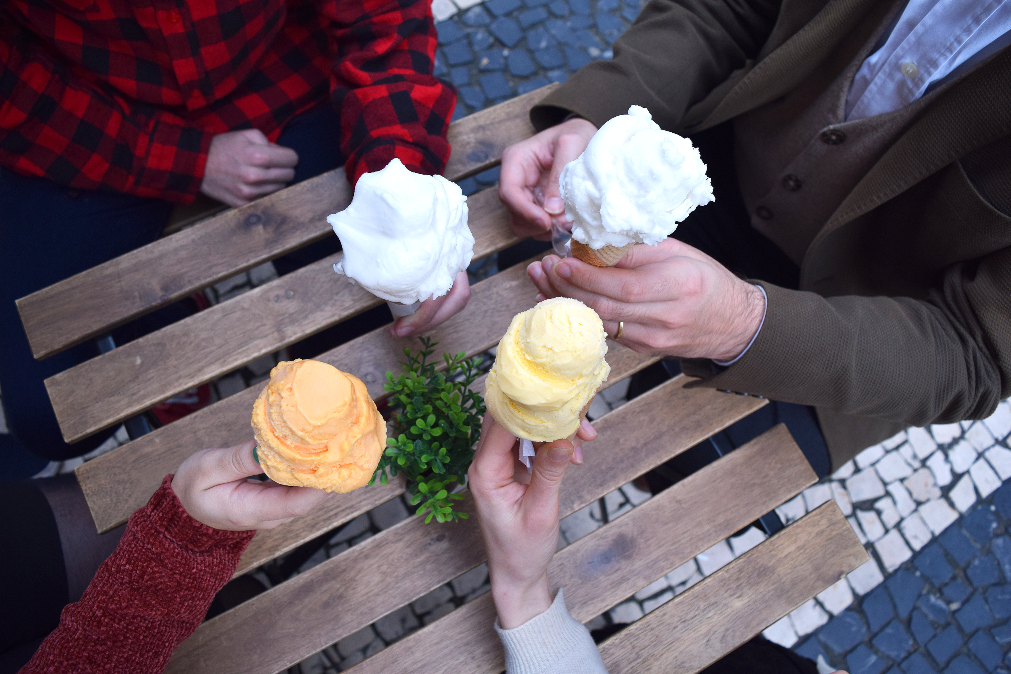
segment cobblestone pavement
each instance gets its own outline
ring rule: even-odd
[[[827,479],[776,510],[786,522],[793,521],[829,499],[835,499],[871,555],[871,561],[764,631],[767,637],[835,668],[847,668],[851,674],[891,674],[1011,672],[1011,450],[1011,404],[1005,400],[989,420],[910,430],[866,451]],[[611,46],[639,12],[638,0],[433,0],[440,41],[436,73],[457,85],[460,94],[456,118],[553,82],[559,82],[591,60],[611,58]],[[342,671],[488,590],[487,570],[484,564],[291,668],[304,674]],[[749,527],[742,535],[723,541],[590,622],[591,628],[638,619],[761,542],[765,534]],[[407,504],[398,498],[343,526],[300,570],[310,568],[410,516]],[[651,497],[630,483],[563,520],[559,545],[566,546]],[[285,352],[265,356],[217,380],[212,387],[215,401],[262,382]],[[277,277],[269,262],[205,291],[212,302],[223,301]],[[627,381],[600,392],[589,410],[593,419],[624,403]],[[461,182],[467,195],[497,183],[497,168]],[[123,429],[87,458],[97,455],[127,441]],[[474,264],[471,271],[480,277],[495,271],[494,259]],[[50,465],[46,474],[72,470],[81,460]]]

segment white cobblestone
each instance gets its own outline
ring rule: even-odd
[[[708,576],[731,561],[734,555],[726,541],[721,541],[716,544],[696,557],[703,575]]]
[[[952,448],[948,453],[948,459],[954,472],[960,474],[966,472],[976,459],[977,455],[977,451],[973,445],[963,439]]]
[[[803,495],[799,495],[776,508],[776,512],[785,525],[797,520],[806,514],[806,507],[804,502]]]
[[[765,629],[762,633],[765,638],[770,641],[786,648],[792,647],[797,641],[798,637],[788,616],[785,617]]]
[[[847,575],[847,579],[854,591],[859,595],[865,595],[876,587],[882,582],[884,578],[877,563],[873,557],[856,569]]]
[[[907,435],[905,431],[901,431],[898,433],[880,444],[887,450],[891,450],[903,444],[907,439]]]
[[[831,478],[838,480],[843,480],[853,475],[855,471],[855,465],[852,461],[848,461],[832,474]]]
[[[868,511],[861,509],[856,509],[855,514],[867,539],[872,542],[877,541],[885,535],[885,529],[876,513],[872,511]]]
[[[918,551],[924,547],[932,538],[931,532],[919,513],[914,513],[901,522],[900,529],[906,540],[914,551]]]
[[[673,587],[675,594],[680,594],[699,582],[704,578],[700,572],[696,571],[682,583],[674,586]]]
[[[642,606],[644,613],[649,613],[675,597],[673,590],[668,590],[662,594],[647,600],[643,601]]]
[[[944,499],[938,499],[920,505],[918,510],[923,519],[934,534],[938,535],[951,524],[958,519],[958,514]]]
[[[631,623],[639,619],[644,615],[643,611],[638,602],[632,601],[627,601],[616,606],[609,611],[613,623]]]
[[[902,483],[896,482],[888,486],[888,491],[892,496],[899,514],[903,517],[907,516],[916,509],[916,503],[912,498],[908,491]]]
[[[964,439],[970,443],[977,451],[981,451],[993,445],[994,441],[993,436],[983,422],[975,422],[965,434]]]
[[[898,452],[890,452],[877,462],[874,466],[882,480],[887,483],[906,478],[912,475],[914,471]]]
[[[600,394],[607,402],[613,405],[625,399],[627,396],[628,389],[631,381],[631,377],[626,377],[620,381],[602,390]]]
[[[853,511],[852,502],[848,493],[841,483],[834,481],[831,483],[833,498],[845,517],[851,515]]]
[[[923,460],[936,450],[937,446],[934,440],[928,431],[923,428],[915,427],[907,430],[907,436],[914,452],[919,459]]]
[[[987,462],[980,458],[969,470],[970,475],[978,490],[982,498],[986,498],[1001,486],[1001,480]]]
[[[903,485],[908,489],[911,495],[916,501],[921,503],[940,498],[941,492],[934,480],[932,472],[927,468],[921,468],[914,473],[911,477],[903,481]]]
[[[661,576],[661,578],[651,583],[634,594],[636,599],[641,601],[653,596],[665,590],[668,590],[670,586],[665,578]]]
[[[258,286],[278,278],[278,275],[272,262],[268,261],[248,271],[250,280],[254,287]]]
[[[897,449],[899,453],[907,463],[909,465],[915,470],[921,466],[921,462],[909,444],[904,444]]]
[[[562,519],[560,523],[560,530],[566,541],[570,544],[597,529],[601,524],[599,519],[600,515],[598,503],[594,502]]]
[[[1008,436],[1011,431],[1011,404],[1007,401],[1002,401],[992,415],[983,421],[988,429],[996,439],[1001,440]]]
[[[945,457],[944,452],[939,450],[933,453],[925,462],[927,466],[933,474],[935,481],[938,486],[943,487],[951,483],[952,479],[952,473],[950,465]]]
[[[879,498],[885,494],[885,487],[878,475],[872,468],[868,468],[852,476],[845,481],[846,488],[850,495],[852,501],[855,503]]]
[[[890,573],[896,569],[903,563],[912,557],[912,552],[898,530],[894,529],[875,543],[874,546],[884,565],[886,571]]]
[[[823,607],[833,615],[837,615],[849,606],[853,601],[854,597],[852,589],[846,579],[843,578],[816,596]]]
[[[810,512],[832,499],[831,486],[826,483],[821,483],[808,488],[803,491],[804,499],[807,511]]]
[[[864,469],[872,465],[884,456],[886,451],[884,447],[879,444],[867,448],[859,453],[855,458],[855,462],[858,468]]]
[[[691,559],[666,575],[666,579],[670,586],[676,586],[681,584],[688,580],[693,575],[698,573],[698,568],[694,559]]]
[[[739,536],[731,537],[729,540],[734,556],[738,557],[752,549],[768,538],[764,532],[755,527],[748,527],[743,534]]]
[[[939,444],[947,444],[960,437],[963,433],[961,426],[957,423],[951,424],[938,424],[930,427],[930,431],[935,441]]]
[[[451,17],[458,11],[457,7],[449,0],[432,0],[432,11],[435,21],[442,21]]]
[[[994,446],[985,452],[984,456],[994,469],[1001,480],[1003,481],[1011,479],[1011,451],[1002,447]]]
[[[902,519],[891,496],[887,496],[874,503],[875,510],[879,513],[882,523],[886,529],[891,529]]]
[[[593,399],[587,412],[588,419],[593,420],[598,419],[608,413],[611,409],[606,400],[598,394]]]
[[[794,629],[799,636],[804,636],[813,632],[826,623],[830,618],[829,614],[819,605],[813,599],[806,602],[789,614]]]
[[[970,475],[965,474],[958,482],[948,495],[955,507],[959,512],[964,513],[976,502],[977,497],[974,485]]]

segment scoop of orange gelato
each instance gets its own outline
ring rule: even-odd
[[[386,425],[361,379],[316,360],[297,360],[279,362],[271,371],[270,380],[253,405],[252,422],[260,465],[272,480],[284,485],[313,487],[330,492],[345,493],[365,485],[371,479],[386,445]]]

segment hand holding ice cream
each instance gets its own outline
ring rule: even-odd
[[[540,303],[534,308],[515,316],[499,344],[495,363],[487,378],[485,394],[486,405],[496,420],[511,433],[522,439],[543,442],[572,437],[579,428],[585,409],[610,371],[605,356],[607,350],[602,322],[592,310],[575,300],[559,298]]]
[[[561,171],[559,185],[567,216],[572,222],[572,249],[575,256],[597,266],[613,266],[636,243],[655,245],[670,235],[675,229],[696,207],[713,201],[712,187],[698,151],[688,139],[660,129],[645,108],[632,105],[628,115],[620,115],[606,122],[591,139],[584,152]]]
[[[271,378],[254,404],[252,421],[257,447],[257,458],[267,475],[274,481],[284,485],[313,487],[330,492],[345,493],[365,485],[372,477],[386,444],[386,425],[361,380],[328,364],[312,360],[281,361],[271,372]]]
[[[398,305],[409,307],[427,300],[443,298],[454,288],[453,308],[458,311],[466,304],[469,288],[457,292],[454,286],[472,259],[474,239],[468,227],[466,198],[458,186],[440,176],[420,175],[407,170],[397,158],[382,170],[364,175],[358,181],[352,203],[343,211],[327,218],[342,243],[344,258],[334,266],[336,272],[347,276],[375,295]],[[427,318],[435,320],[439,311],[427,311]]]

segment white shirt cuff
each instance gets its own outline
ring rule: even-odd
[[[763,296],[763,315],[759,326],[754,335],[745,348],[738,356],[731,360],[727,361],[712,359],[715,364],[722,367],[727,367],[737,362],[744,356],[754,343],[758,336],[762,328],[766,316],[768,299],[767,294],[762,285],[754,284],[761,292]]]

